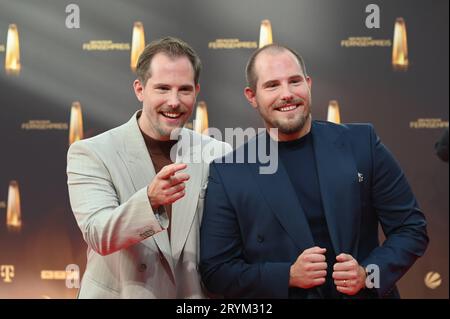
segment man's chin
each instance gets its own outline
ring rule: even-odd
[[[277,125],[273,125],[277,128],[278,128],[278,131],[283,134],[292,134],[300,132],[304,127],[306,123],[306,121],[301,121],[300,123],[284,124],[278,123],[274,123]]]
[[[160,130],[160,134],[166,137],[175,136],[177,136],[182,128],[184,127],[184,124],[178,124],[180,125],[169,126],[165,127],[165,128]]]

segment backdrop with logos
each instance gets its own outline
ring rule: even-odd
[[[226,128],[258,128],[264,126],[243,96],[245,84],[244,68],[250,55],[266,38],[259,35],[267,31],[261,26],[271,26],[273,42],[285,44],[299,51],[304,58],[312,81],[313,118],[326,120],[330,104],[337,105],[342,123],[373,122],[378,134],[400,163],[427,218],[430,243],[426,253],[398,283],[403,298],[448,298],[449,240],[449,179],[448,164],[436,157],[434,145],[448,125],[449,85],[449,2],[445,0],[358,1],[354,0],[281,0],[277,1],[255,0],[154,0],[100,0],[96,1],[0,0],[0,230],[0,298],[72,298],[76,296],[77,268],[82,274],[86,261],[86,247],[71,211],[66,183],[66,156],[70,139],[91,137],[126,122],[140,106],[133,92],[132,56],[139,51],[139,30],[144,31],[146,43],[167,35],[179,37],[191,44],[200,55],[204,67],[200,78],[201,92],[198,99],[207,106],[209,125],[222,131]]]

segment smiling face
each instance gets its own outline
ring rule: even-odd
[[[148,79],[144,86],[140,80],[135,80],[133,84],[135,93],[139,101],[143,103],[143,110],[138,122],[141,129],[144,133],[157,140],[169,140],[171,132],[175,129],[183,127],[191,115],[200,88],[198,84],[196,85],[194,79],[194,69],[189,59],[185,56],[170,57],[164,53],[157,53],[152,59],[149,67],[151,76]]]
[[[298,138],[308,133],[311,127],[311,79],[305,75],[301,67],[297,58],[292,53],[287,50],[267,50],[262,52],[256,57],[255,66],[255,74],[257,79],[256,86],[254,90],[249,87],[245,88],[245,95],[252,106],[258,110],[265,123],[267,129],[274,128],[278,128],[278,140],[282,141],[293,140]]]

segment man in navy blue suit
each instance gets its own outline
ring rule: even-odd
[[[424,252],[428,243],[425,218],[400,167],[386,147],[382,144],[370,124],[339,125],[322,121],[313,121],[311,114],[311,78],[307,75],[303,59],[292,49],[277,45],[268,45],[254,52],[247,65],[247,85],[245,96],[262,117],[266,130],[234,152],[211,164],[200,238],[200,269],[203,281],[210,292],[228,298],[345,298],[351,296],[359,298],[378,298],[399,297],[395,284]],[[261,154],[268,154],[277,165],[273,173],[266,174],[262,172]],[[378,235],[379,223],[387,239],[380,245]]]

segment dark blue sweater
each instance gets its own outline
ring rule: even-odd
[[[336,256],[331,241],[323,208],[319,182],[317,172],[312,134],[311,132],[297,140],[285,142],[279,142],[279,156],[290,178],[292,185],[296,192],[299,201],[307,218],[312,235],[316,245],[322,248],[326,248],[327,274],[326,283],[320,287],[324,298],[338,298],[339,294],[336,290],[332,277],[333,266],[336,260]]]

